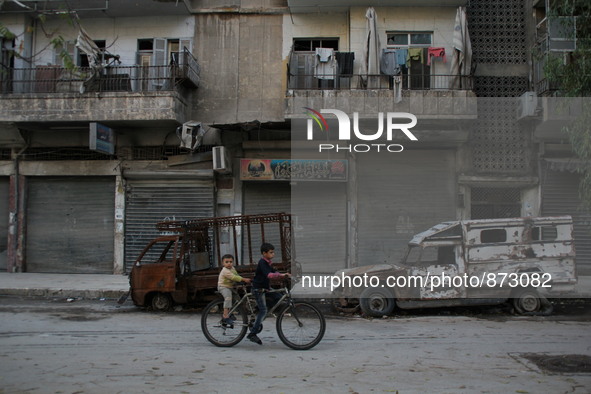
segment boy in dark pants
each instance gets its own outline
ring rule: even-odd
[[[262,257],[259,261],[252,283],[252,291],[256,299],[257,306],[259,310],[254,324],[247,338],[253,342],[262,345],[262,340],[256,335],[261,329],[262,322],[266,315],[268,310],[266,300],[266,291],[270,289],[270,279],[282,278],[292,276],[289,274],[282,274],[272,267],[272,260],[275,254],[274,245],[267,243],[262,243],[261,248]],[[267,293],[272,300],[271,308],[278,302],[281,297],[280,293]]]

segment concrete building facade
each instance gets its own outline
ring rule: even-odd
[[[589,235],[584,231],[587,215],[574,203],[552,203],[566,167],[547,152],[557,149],[566,157],[571,151],[556,126],[541,134],[533,117],[517,118],[518,97],[535,90],[532,49],[536,44],[536,21],[530,17],[535,4],[519,0],[471,1],[394,0],[375,4],[364,0],[336,1],[246,0],[160,2],[97,2],[96,6],[70,1],[72,25],[58,15],[61,3],[55,0],[43,6],[38,2],[2,3],[0,23],[16,35],[2,38],[2,67],[0,105],[0,224],[0,268],[11,272],[126,273],[146,241],[157,233],[153,224],[158,220],[288,211],[297,215],[297,258],[308,272],[329,273],[347,267],[388,262],[401,256],[411,236],[441,221],[472,218],[571,214],[577,218],[582,252],[578,264],[583,273],[591,264]],[[315,143],[298,134],[299,127],[306,127],[311,110],[332,109],[356,116],[366,135],[376,128],[379,113],[415,114],[418,123],[412,130],[418,141],[411,141],[400,132],[390,140],[384,135],[375,142],[403,147],[403,152],[364,152],[367,140],[351,139],[350,147],[319,153]],[[452,68],[459,6],[466,12],[472,48],[472,66],[458,73]],[[83,31],[105,55],[94,69],[79,41]],[[379,66],[389,53],[404,53],[405,62],[395,62],[396,75]],[[90,136],[98,126],[110,141],[98,151]],[[72,56],[78,71],[65,68],[59,52],[63,49]],[[328,128],[338,129],[335,116],[326,116]],[[576,192],[576,174],[568,186],[569,197]],[[65,40],[61,48],[50,43],[59,34]],[[372,59],[369,42],[375,38],[376,53]],[[265,177],[256,171],[268,165]],[[35,16],[46,14],[43,24]],[[330,144],[340,142],[331,134]]]

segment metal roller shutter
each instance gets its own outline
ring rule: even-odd
[[[243,183],[244,214],[248,215],[272,213],[276,213],[280,212],[291,213],[291,188],[289,182],[283,182],[277,181],[273,182],[255,181]],[[256,264],[260,258],[260,252],[259,248],[263,238],[259,227],[254,226],[251,228],[252,252],[252,263]],[[279,249],[280,239],[278,228],[274,226],[266,226],[265,241],[272,244]],[[249,264],[249,257],[246,232],[244,228],[242,234],[242,258],[239,259],[240,264]],[[298,252],[298,246],[296,242],[296,257]],[[280,251],[276,249],[277,256]]]
[[[99,273],[104,274],[113,272],[115,177],[95,177],[87,176],[85,177],[32,177],[27,180],[28,187],[26,221],[26,272],[69,273]]]
[[[9,177],[0,177],[0,271],[7,271],[7,251],[8,231],[9,209]]]
[[[296,237],[296,252],[297,260],[301,265],[304,274],[315,273],[322,273],[331,274],[346,267],[348,223],[346,182],[312,182],[300,182],[292,188],[292,205],[293,213],[297,216]]]
[[[151,239],[159,235],[155,228],[155,224],[168,218],[176,220],[186,220],[190,219],[212,217],[214,213],[213,181],[202,181],[129,181],[126,195],[125,234],[125,263],[127,272],[131,271],[132,266],[139,254]]]
[[[577,268],[579,275],[584,274],[591,274],[591,214],[587,211],[581,208],[581,203],[578,192],[579,188],[580,176],[576,173],[565,171],[556,171],[545,167],[542,183],[542,216],[548,216],[571,215],[573,219]]]
[[[358,265],[366,265],[397,262],[403,257],[412,236],[441,222],[456,219],[456,211],[455,155],[453,151],[430,150],[406,151],[398,154],[357,155],[358,212]]]

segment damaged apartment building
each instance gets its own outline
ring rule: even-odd
[[[538,50],[565,53],[571,46],[557,45],[551,29],[540,29],[550,12],[552,0],[459,0],[317,1],[307,0],[61,1],[0,1],[0,270],[14,272],[126,274],[144,245],[157,234],[156,221],[289,211],[295,215],[297,258],[308,273],[332,273],[339,269],[398,260],[412,235],[446,220],[565,215],[574,216],[578,274],[591,273],[590,216],[579,203],[577,165],[561,127],[544,122],[538,102],[554,93],[540,71]],[[385,131],[372,142],[359,138],[341,142],[327,133],[325,151],[294,130],[312,124],[315,140],[323,129],[338,130],[335,116],[321,110],[338,109],[369,136],[390,113],[415,115],[414,142],[398,129],[389,139]]]

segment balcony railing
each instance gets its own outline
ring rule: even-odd
[[[180,54],[179,63],[165,66],[110,66],[98,69],[86,67],[81,67],[74,70],[70,70],[57,66],[39,66],[32,68],[13,68],[0,70],[0,94],[30,93],[63,93],[74,92],[78,93],[91,92],[134,92],[167,91],[175,90],[180,86],[197,87],[199,83],[199,66],[195,58],[189,52],[185,51]]]
[[[400,88],[403,90],[472,90],[473,86],[473,80],[471,76],[420,74],[402,74],[399,79],[386,75],[381,74],[377,75],[356,74],[344,75],[321,76],[309,74],[297,74],[299,75],[288,74],[288,82],[289,89],[298,90],[344,90],[365,89],[392,90]]]

